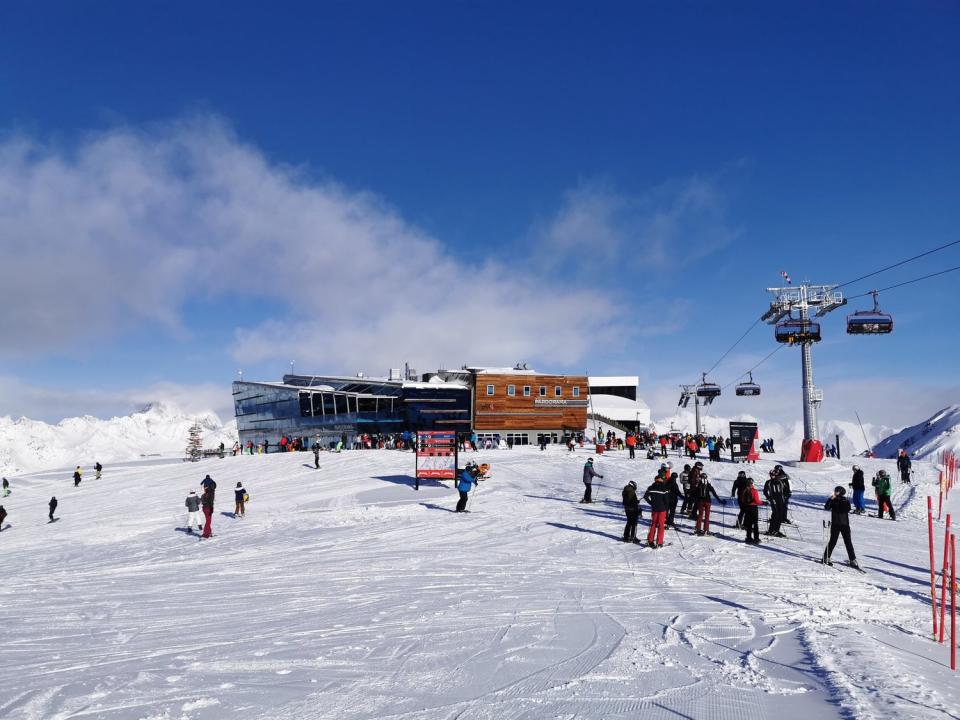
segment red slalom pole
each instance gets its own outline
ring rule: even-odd
[[[932,630],[934,639],[937,639],[937,600],[935,570],[934,537],[932,511],[932,497],[928,495],[928,524],[929,546],[931,594],[932,614]]]
[[[950,585],[951,607],[951,669],[956,671],[956,647],[957,643],[956,636],[956,567],[955,544],[955,536],[951,535],[950,539],[951,551],[951,574]]]
[[[944,643],[945,627],[945,609],[947,597],[947,577],[949,569],[949,563],[950,541],[951,536],[950,527],[951,516],[948,512],[946,519],[944,546],[944,554],[942,574],[942,580],[940,612],[939,642]]]

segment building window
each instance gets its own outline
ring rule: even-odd
[[[513,397],[511,396],[515,396],[515,386],[513,385],[508,385],[507,388],[507,395]]]
[[[523,389],[523,393],[524,397],[529,397],[531,394],[531,386],[524,386]]]
[[[546,397],[546,386],[539,386],[539,396],[542,397]]]
[[[555,386],[554,390],[555,396],[556,397],[561,397],[562,395],[562,390],[561,386]]]
[[[486,388],[486,393],[489,397],[494,395],[494,385],[487,385]]]
[[[579,386],[574,386],[572,389],[572,396],[577,399],[580,395],[580,390]]]

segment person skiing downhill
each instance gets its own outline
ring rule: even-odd
[[[746,531],[745,543],[750,544],[760,544],[758,523],[759,511],[759,507],[763,502],[752,478],[748,477],[746,479],[747,484],[741,491],[738,498],[744,510],[744,515],[743,526]]]
[[[192,534],[194,526],[199,531],[203,529],[199,521],[198,515],[200,508],[200,499],[192,489],[184,502],[187,509],[187,520],[186,527]]]
[[[722,505],[726,505],[726,500],[719,498],[714,488],[710,482],[706,474],[701,474],[697,490],[697,517],[695,531],[695,535],[700,536],[707,535],[711,535],[710,529],[711,493]]]
[[[58,505],[58,501],[54,495],[49,502],[49,512],[48,516],[51,523],[55,520],[54,515]]]
[[[235,508],[234,517],[245,517],[245,503],[247,495],[245,490],[243,487],[241,482],[237,482],[235,489]]]
[[[860,570],[852,543],[850,530],[849,515],[852,506],[845,496],[846,491],[843,486],[837,486],[823,508],[831,511],[830,540],[824,551],[822,562],[828,565],[832,565],[831,556],[837,542],[838,537],[842,535],[848,557],[849,565]]]
[[[651,519],[647,539],[647,545],[652,548],[661,548],[664,541],[666,518],[670,500],[670,491],[667,486],[662,475],[658,474],[655,479],[654,483],[649,486],[645,492],[644,499],[651,507]]]
[[[876,493],[878,508],[878,518],[882,519],[884,515],[884,507],[888,508],[891,520],[896,520],[896,516],[894,508],[891,501],[891,487],[890,478],[885,470],[880,470],[877,475],[873,478],[872,483]]]
[[[77,466],[73,475],[74,487],[78,487],[81,482],[82,478],[82,472],[80,466]]]
[[[736,523],[736,528],[742,528],[745,515],[745,506],[741,499],[741,492],[750,484],[745,471],[739,471],[737,477],[732,485],[731,497],[736,498],[739,507],[739,511]]]
[[[593,458],[589,458],[583,468],[583,481],[585,488],[583,499],[579,502],[586,503],[592,503],[592,478],[597,477],[603,479],[603,476],[595,471],[593,463]]]
[[[623,506],[627,521],[624,529],[623,542],[628,542],[639,543],[636,534],[637,523],[641,513],[640,503],[636,491],[637,487],[636,482],[630,480],[623,489],[622,494]]]
[[[863,514],[865,510],[864,496],[865,488],[865,480],[863,470],[858,466],[854,464],[852,480],[849,485],[852,489],[852,503],[855,508],[854,514]]]

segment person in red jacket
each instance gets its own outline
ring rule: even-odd
[[[626,440],[626,444],[629,451],[629,459],[635,459],[636,437],[633,433],[628,433]]]
[[[746,486],[741,490],[738,498],[744,511],[744,517],[743,526],[746,531],[746,537],[745,542],[748,544],[760,544],[758,523],[759,507],[763,502],[752,478],[748,477]]]

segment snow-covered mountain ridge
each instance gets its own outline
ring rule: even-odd
[[[172,403],[154,402],[129,415],[105,420],[89,416],[67,418],[56,424],[22,418],[0,417],[0,473],[6,475],[79,465],[87,467],[97,461],[106,464],[152,454],[167,454],[184,452],[189,427],[197,421],[203,429],[204,447],[214,447],[222,441],[229,446],[236,440],[235,420],[224,424],[217,415],[211,412],[188,414]]]
[[[913,458],[934,458],[940,452],[944,450],[960,451],[960,405],[951,405],[940,410],[926,420],[895,433],[875,445],[874,452],[878,458],[894,458],[900,448],[906,449]]]

